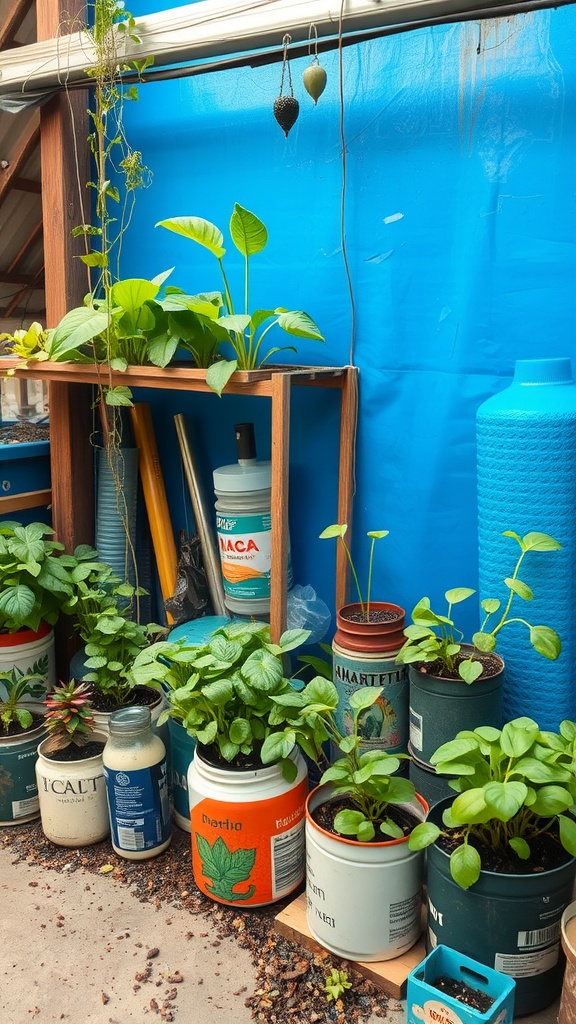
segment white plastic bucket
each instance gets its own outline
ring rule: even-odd
[[[58,845],[72,847],[89,845],[103,840],[110,832],[102,758],[102,753],[80,760],[60,761],[44,756],[43,751],[44,741],[39,744],[36,768],[42,828],[47,838]],[[92,738],[104,744],[107,736],[95,732]]]
[[[363,843],[335,835],[321,828],[312,818],[313,811],[331,798],[333,790],[329,784],[317,787],[309,796],[306,805],[307,923],[313,937],[327,949],[345,959],[366,962],[382,961],[397,957],[416,943],[422,931],[422,889],[424,852],[408,850],[408,838],[383,842]],[[413,802],[400,806],[414,811],[419,822],[425,819],[428,808],[423,798],[417,796]]]
[[[25,674],[36,673],[45,679],[45,691],[51,691],[56,683],[54,643],[54,631],[47,625],[43,623],[38,631],[24,630],[14,633],[0,635],[0,672],[17,678],[20,673]],[[44,700],[45,694],[35,698],[28,696],[21,702],[23,706],[33,707]],[[0,679],[0,701],[6,699],[6,689]]]

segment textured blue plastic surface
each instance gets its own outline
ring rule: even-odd
[[[376,549],[373,594],[411,609],[424,593],[438,606],[447,587],[477,585],[476,411],[483,401],[509,384],[517,358],[573,355],[576,332],[576,61],[576,6],[484,22],[428,28],[343,49],[347,169],[346,242],[356,309],[355,345],[350,357],[351,313],[339,226],[342,178],[337,51],[320,55],[329,80],[316,108],[301,83],[308,56],[290,62],[301,115],[286,140],[271,111],[280,86],[281,65],[240,69],[142,86],[138,103],[125,105],[127,135],[154,174],[150,186],[139,194],[122,253],[123,276],[151,276],[175,266],[169,282],[195,293],[221,288],[217,262],[208,251],[155,225],[161,219],[188,214],[206,217],[224,230],[229,282],[242,304],[242,259],[229,242],[228,223],[235,200],[259,215],[269,229],[268,247],[254,259],[251,275],[252,307],[305,309],[325,333],[325,345],[295,338],[298,353],[281,354],[278,359],[339,365],[352,360],[360,369],[360,401],[352,545],[360,576],[365,581],[368,559],[367,530],[390,529]],[[338,398],[334,392],[294,388],[289,518],[295,583],[309,584],[334,609],[334,544],[317,537],[336,517]],[[235,460],[234,422],[255,420],[259,459],[270,458],[269,404],[262,399],[147,391],[139,400],[150,401],[175,534],[191,520],[172,416],[186,414],[207,496],[212,497],[211,470]],[[458,609],[458,620],[469,634],[479,623],[475,598]],[[171,7],[167,0],[142,0],[134,16]],[[281,344],[282,332],[270,332],[270,341]]]
[[[562,544],[562,551],[528,553],[519,577],[533,589],[534,599],[527,602],[516,596],[511,613],[532,623],[553,626],[561,636],[563,647],[560,657],[552,662],[538,655],[531,647],[526,626],[514,623],[498,634],[498,651],[504,659],[503,709],[505,721],[523,714],[535,718],[543,729],[556,729],[562,719],[575,717],[576,699],[574,610],[576,594],[576,385],[573,381],[568,360],[535,360],[533,364],[523,361],[513,383],[508,389],[483,403],[477,414],[480,597],[497,597],[504,603],[510,593],[501,581],[511,575],[520,549],[513,539],[501,536],[504,530],[511,530],[522,536],[532,530],[548,533]]]
[[[107,451],[103,449],[98,452],[97,466],[96,523],[95,544],[101,559],[110,565],[119,579],[126,580],[135,585],[136,576],[132,554],[127,548],[126,538],[127,532],[133,551],[136,543],[136,535],[139,451],[135,448],[122,448],[113,454],[114,458],[111,466]]]

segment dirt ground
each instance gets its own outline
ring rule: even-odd
[[[219,1024],[259,1021],[269,1024],[402,1024],[406,1017],[402,1004],[385,996],[350,970],[350,966],[325,952],[316,955],[287,941],[274,931],[273,919],[285,902],[263,909],[228,909],[204,897],[194,885],[190,862],[190,836],[175,827],[172,846],[159,857],[142,863],[124,860],[114,853],[108,840],[76,851],[56,846],[46,839],[38,822],[4,829],[0,833],[0,1010],[8,1024],[86,1024],[123,1024],[127,1021],[175,1021],[179,1024],[210,1024],[216,1015]],[[340,1000],[327,1002],[324,983],[332,968],[347,969],[352,986]]]

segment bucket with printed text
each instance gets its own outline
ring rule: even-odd
[[[372,686],[381,688],[382,692],[374,704],[361,713],[359,724],[362,751],[374,749],[383,750],[389,753],[405,753],[407,748],[409,725],[409,693],[407,668],[403,665],[396,665],[395,660],[398,650],[382,652],[361,652],[345,649],[335,640],[332,645],[333,659],[333,681],[338,693],[339,701],[334,715],[339,734],[346,735],[352,732],[353,724],[350,702],[350,695],[361,687]],[[334,756],[342,756],[334,750]]]
[[[201,891],[216,901],[232,906],[262,906],[275,902],[292,892],[303,880],[305,868],[304,849],[304,810],[308,787],[307,769],[301,754],[295,750],[291,756],[298,768],[294,782],[287,782],[278,765],[239,769],[223,768],[209,761],[197,748],[188,772],[188,793],[191,821],[192,863],[195,881]]]
[[[0,826],[17,824],[29,821],[39,816],[39,804],[38,789],[35,771],[38,743],[47,735],[42,718],[39,714],[34,720],[36,724],[27,731],[15,736],[1,736],[0,741]]]

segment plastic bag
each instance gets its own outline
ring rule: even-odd
[[[287,629],[305,629],[310,631],[310,636],[306,642],[307,646],[317,643],[323,639],[331,624],[332,618],[329,608],[323,600],[319,598],[311,585],[295,585],[287,595]]]
[[[177,580],[174,594],[165,603],[165,607],[172,617],[175,625],[202,617],[210,612],[210,601],[205,572],[202,563],[200,541],[198,535],[188,536],[181,532],[180,539],[180,555],[177,571]]]

